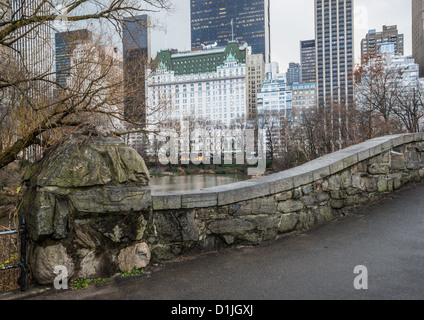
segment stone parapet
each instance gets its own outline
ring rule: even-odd
[[[149,241],[153,259],[164,259],[173,258],[192,250],[209,251],[235,245],[256,245],[276,238],[282,234],[298,230],[303,230],[347,214],[362,206],[370,204],[409,183],[420,182],[424,177],[424,132],[415,134],[397,135],[376,138],[322,157],[298,167],[282,172],[242,182],[190,192],[174,192],[152,195],[154,233],[150,234]]]

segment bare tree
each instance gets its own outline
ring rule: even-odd
[[[424,116],[424,85],[421,81],[417,79],[408,85],[402,93],[397,96],[397,103],[393,110],[394,114],[399,118],[408,132],[409,133],[415,133],[420,131],[420,125],[421,121]]]
[[[368,138],[370,139],[377,136],[403,132],[399,125],[399,105],[407,93],[409,85],[405,85],[403,68],[395,63],[390,63],[390,60],[384,55],[378,55],[356,69],[355,72],[357,99],[356,100],[358,110],[367,114],[368,118],[367,122],[368,126]]]
[[[29,1],[33,5],[28,8],[28,1],[1,0],[0,5],[0,113],[1,120],[0,145],[0,168],[17,159],[19,154],[27,148],[34,145],[47,146],[74,128],[88,123],[98,125],[100,121],[103,125],[106,117],[110,123],[115,119],[124,121],[128,120],[122,110],[123,96],[123,89],[122,77],[116,75],[117,66],[115,61],[99,49],[100,40],[89,47],[80,47],[79,57],[74,57],[73,65],[63,70],[71,74],[66,84],[58,81],[52,65],[42,68],[31,68],[28,64],[33,62],[23,59],[24,49],[19,46],[19,42],[29,37],[34,37],[38,42],[47,44],[51,42],[50,34],[36,33],[39,27],[53,28],[53,22],[60,18],[52,2],[48,0]],[[107,21],[119,34],[122,20],[126,17],[161,9],[170,9],[169,0],[107,0],[103,1],[71,0],[65,5],[67,21],[73,23]],[[134,122],[135,129],[142,131],[145,124]],[[126,132],[115,132],[120,135]]]

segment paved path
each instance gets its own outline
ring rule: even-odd
[[[148,276],[115,282],[98,288],[59,293],[53,292],[36,298],[39,299],[74,299],[177,300],[259,300],[304,299],[424,299],[424,185],[419,185],[401,191],[381,203],[361,210],[356,213],[303,233],[287,236],[275,242],[253,248],[233,249],[223,252],[205,255],[189,260],[166,264]],[[368,290],[356,291],[353,284],[355,278],[354,267],[362,264],[368,268]]]

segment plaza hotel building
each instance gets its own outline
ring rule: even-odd
[[[159,52],[151,67],[148,71],[146,89],[147,87],[147,103],[148,109],[147,122],[150,127],[156,127],[166,125],[175,126],[176,123],[183,121],[193,121],[214,126],[222,129],[243,126],[248,116],[248,81],[247,64],[248,58],[251,54],[251,49],[245,42],[242,46],[235,42],[230,42],[224,47],[210,47],[204,50],[185,52],[166,50]]]

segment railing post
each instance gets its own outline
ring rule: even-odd
[[[22,223],[20,229],[20,262],[19,266],[21,270],[21,272],[20,276],[18,280],[18,283],[22,292],[26,291],[26,222],[23,218]]]

